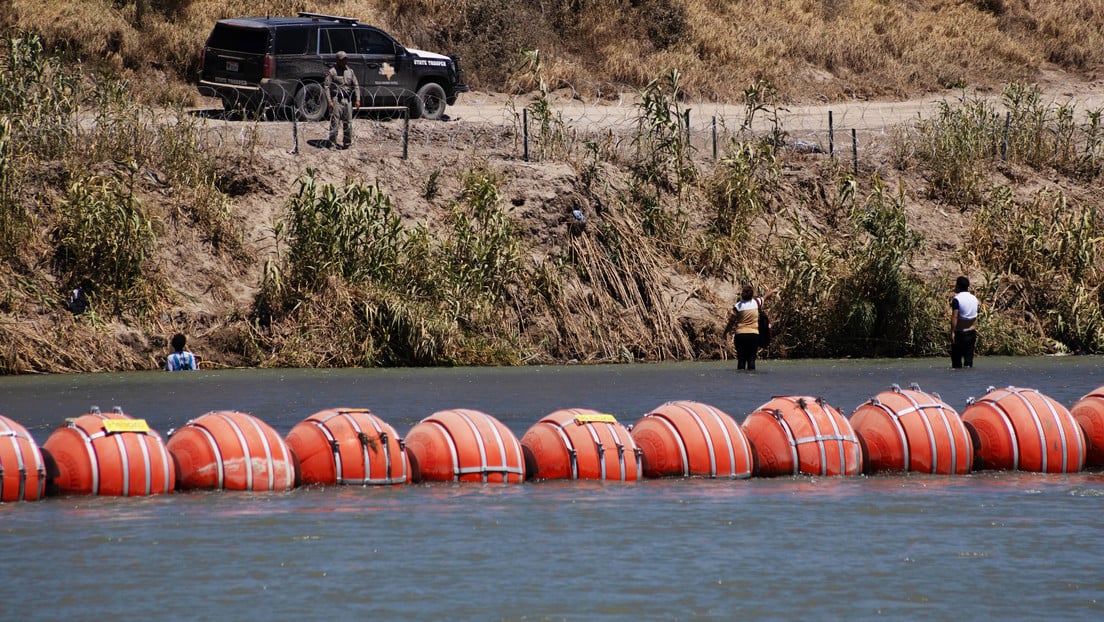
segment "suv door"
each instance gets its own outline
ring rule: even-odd
[[[365,71],[365,63],[363,55],[358,52],[353,28],[349,27],[322,28],[319,33],[319,51],[323,58],[327,70],[336,64],[335,54],[339,51],[345,51],[347,55],[346,60],[347,66],[353,70],[359,81],[362,106],[365,100],[365,84],[363,76]]]
[[[384,32],[368,26],[361,26],[355,30],[358,50],[363,59],[365,72],[362,77],[359,73],[358,78],[368,94],[365,104],[369,106],[405,106],[414,94],[416,86],[412,63],[408,59],[402,46]]]

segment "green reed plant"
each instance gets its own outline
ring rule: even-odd
[[[761,112],[769,116],[769,132],[765,140],[769,145],[777,149],[785,145],[789,135],[782,124],[780,113],[788,111],[779,105],[781,99],[777,90],[770,80],[760,80],[744,88],[743,95],[745,104],[743,121],[739,131],[744,132],[752,130],[755,117]]]
[[[537,94],[534,100],[525,107],[536,126],[536,133],[530,133],[536,148],[530,152],[530,156],[538,160],[558,156],[563,157],[569,153],[569,143],[567,129],[561,112],[556,110],[550,98],[551,88],[544,76],[543,57],[538,49],[522,51],[519,66],[514,73],[523,73],[522,79],[536,83]]]
[[[327,184],[318,184],[313,169],[309,169],[299,180],[299,190],[288,199],[287,216],[282,230],[287,248],[287,269],[285,278],[290,286],[309,290],[316,289],[329,277],[336,277],[348,283],[358,283],[366,281],[394,282],[400,270],[400,260],[407,237],[387,195],[376,185],[352,183],[340,188]]]
[[[476,166],[463,173],[461,181],[462,197],[451,206],[448,217],[451,230],[441,246],[442,264],[447,272],[447,278],[463,292],[491,300],[497,299],[504,293],[506,285],[518,278],[522,269],[519,236],[511,217],[504,207],[498,187],[501,181],[498,175],[485,166]]]
[[[923,248],[924,239],[907,225],[903,186],[899,186],[895,194],[888,193],[880,177],[875,176],[872,182],[873,188],[861,207],[857,206],[850,219],[867,234],[858,244],[849,250],[848,264],[851,272],[840,286],[840,297],[837,303],[842,323],[838,348],[849,354],[869,354],[892,356],[933,354],[938,346],[941,333],[941,308],[936,306],[936,295],[907,269],[912,258]]]
[[[494,312],[508,284],[519,278],[520,254],[512,222],[501,208],[496,175],[476,166],[464,175],[462,197],[450,208],[449,227],[436,239],[423,224],[405,229],[379,186],[349,183],[342,187],[318,183],[312,170],[301,178],[299,192],[289,199],[287,216],[277,225],[280,261],[268,263],[253,309],[256,339],[272,350],[286,351],[273,364],[308,362],[313,365],[446,364],[457,361],[501,362],[511,360],[505,353],[518,351],[510,333],[495,334],[491,327],[501,331],[501,315]]]
[[[647,185],[655,188],[656,193],[668,193],[680,196],[687,183],[696,178],[697,170],[692,161],[693,150],[686,125],[686,109],[681,102],[683,95],[680,84],[681,74],[675,69],[662,77],[652,80],[642,91],[641,100],[637,105],[636,134],[634,139],[635,157],[633,164],[634,175]]]
[[[709,231],[716,236],[730,238],[738,242],[747,238],[752,220],[768,209],[778,188],[781,175],[781,162],[774,147],[769,140],[743,142],[733,139],[725,150],[725,155],[718,163],[713,174],[702,184],[712,210]]]
[[[984,193],[985,162],[1000,156],[1004,123],[996,108],[986,100],[976,99],[956,108],[946,101],[939,102],[937,115],[931,119],[922,120],[917,124],[918,142],[914,153],[930,167],[929,185],[932,195],[958,207],[966,207],[979,201]]]
[[[985,180],[989,168],[1000,159],[1022,164],[1038,169],[1054,169],[1066,174],[1084,178],[1094,178],[1100,174],[1099,160],[1104,147],[1104,134],[1101,130],[1101,111],[1088,111],[1083,123],[1077,122],[1077,112],[1072,104],[1058,104],[1043,102],[1039,85],[1011,83],[1003,90],[1001,100],[1004,111],[985,99],[975,98],[957,106],[941,101],[936,117],[918,122],[915,146],[895,146],[896,153],[913,153],[931,168],[929,182],[932,194],[960,207],[975,205],[983,200],[988,189]],[[898,140],[910,140],[899,135]]]

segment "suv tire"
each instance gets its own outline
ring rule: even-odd
[[[421,117],[430,120],[440,120],[444,115],[447,103],[444,89],[438,84],[433,82],[429,82],[420,87],[417,92],[413,105],[415,117]]]
[[[327,108],[326,99],[322,85],[316,82],[305,82],[295,95],[296,113],[301,121],[320,121],[326,116]]]

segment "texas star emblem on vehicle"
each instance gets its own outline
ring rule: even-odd
[[[389,80],[394,76],[396,72],[394,68],[390,63],[384,62],[381,66],[379,72],[382,75],[388,80]]]

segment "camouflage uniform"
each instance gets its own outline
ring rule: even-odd
[[[324,91],[326,95],[328,105],[332,106],[331,111],[329,131],[329,142],[334,145],[337,143],[338,129],[338,122],[341,121],[345,147],[350,146],[353,138],[352,127],[352,114],[353,106],[359,107],[360,102],[359,93],[359,84],[354,72],[351,68],[345,67],[342,72],[336,67],[332,67],[327,72],[324,83]]]

